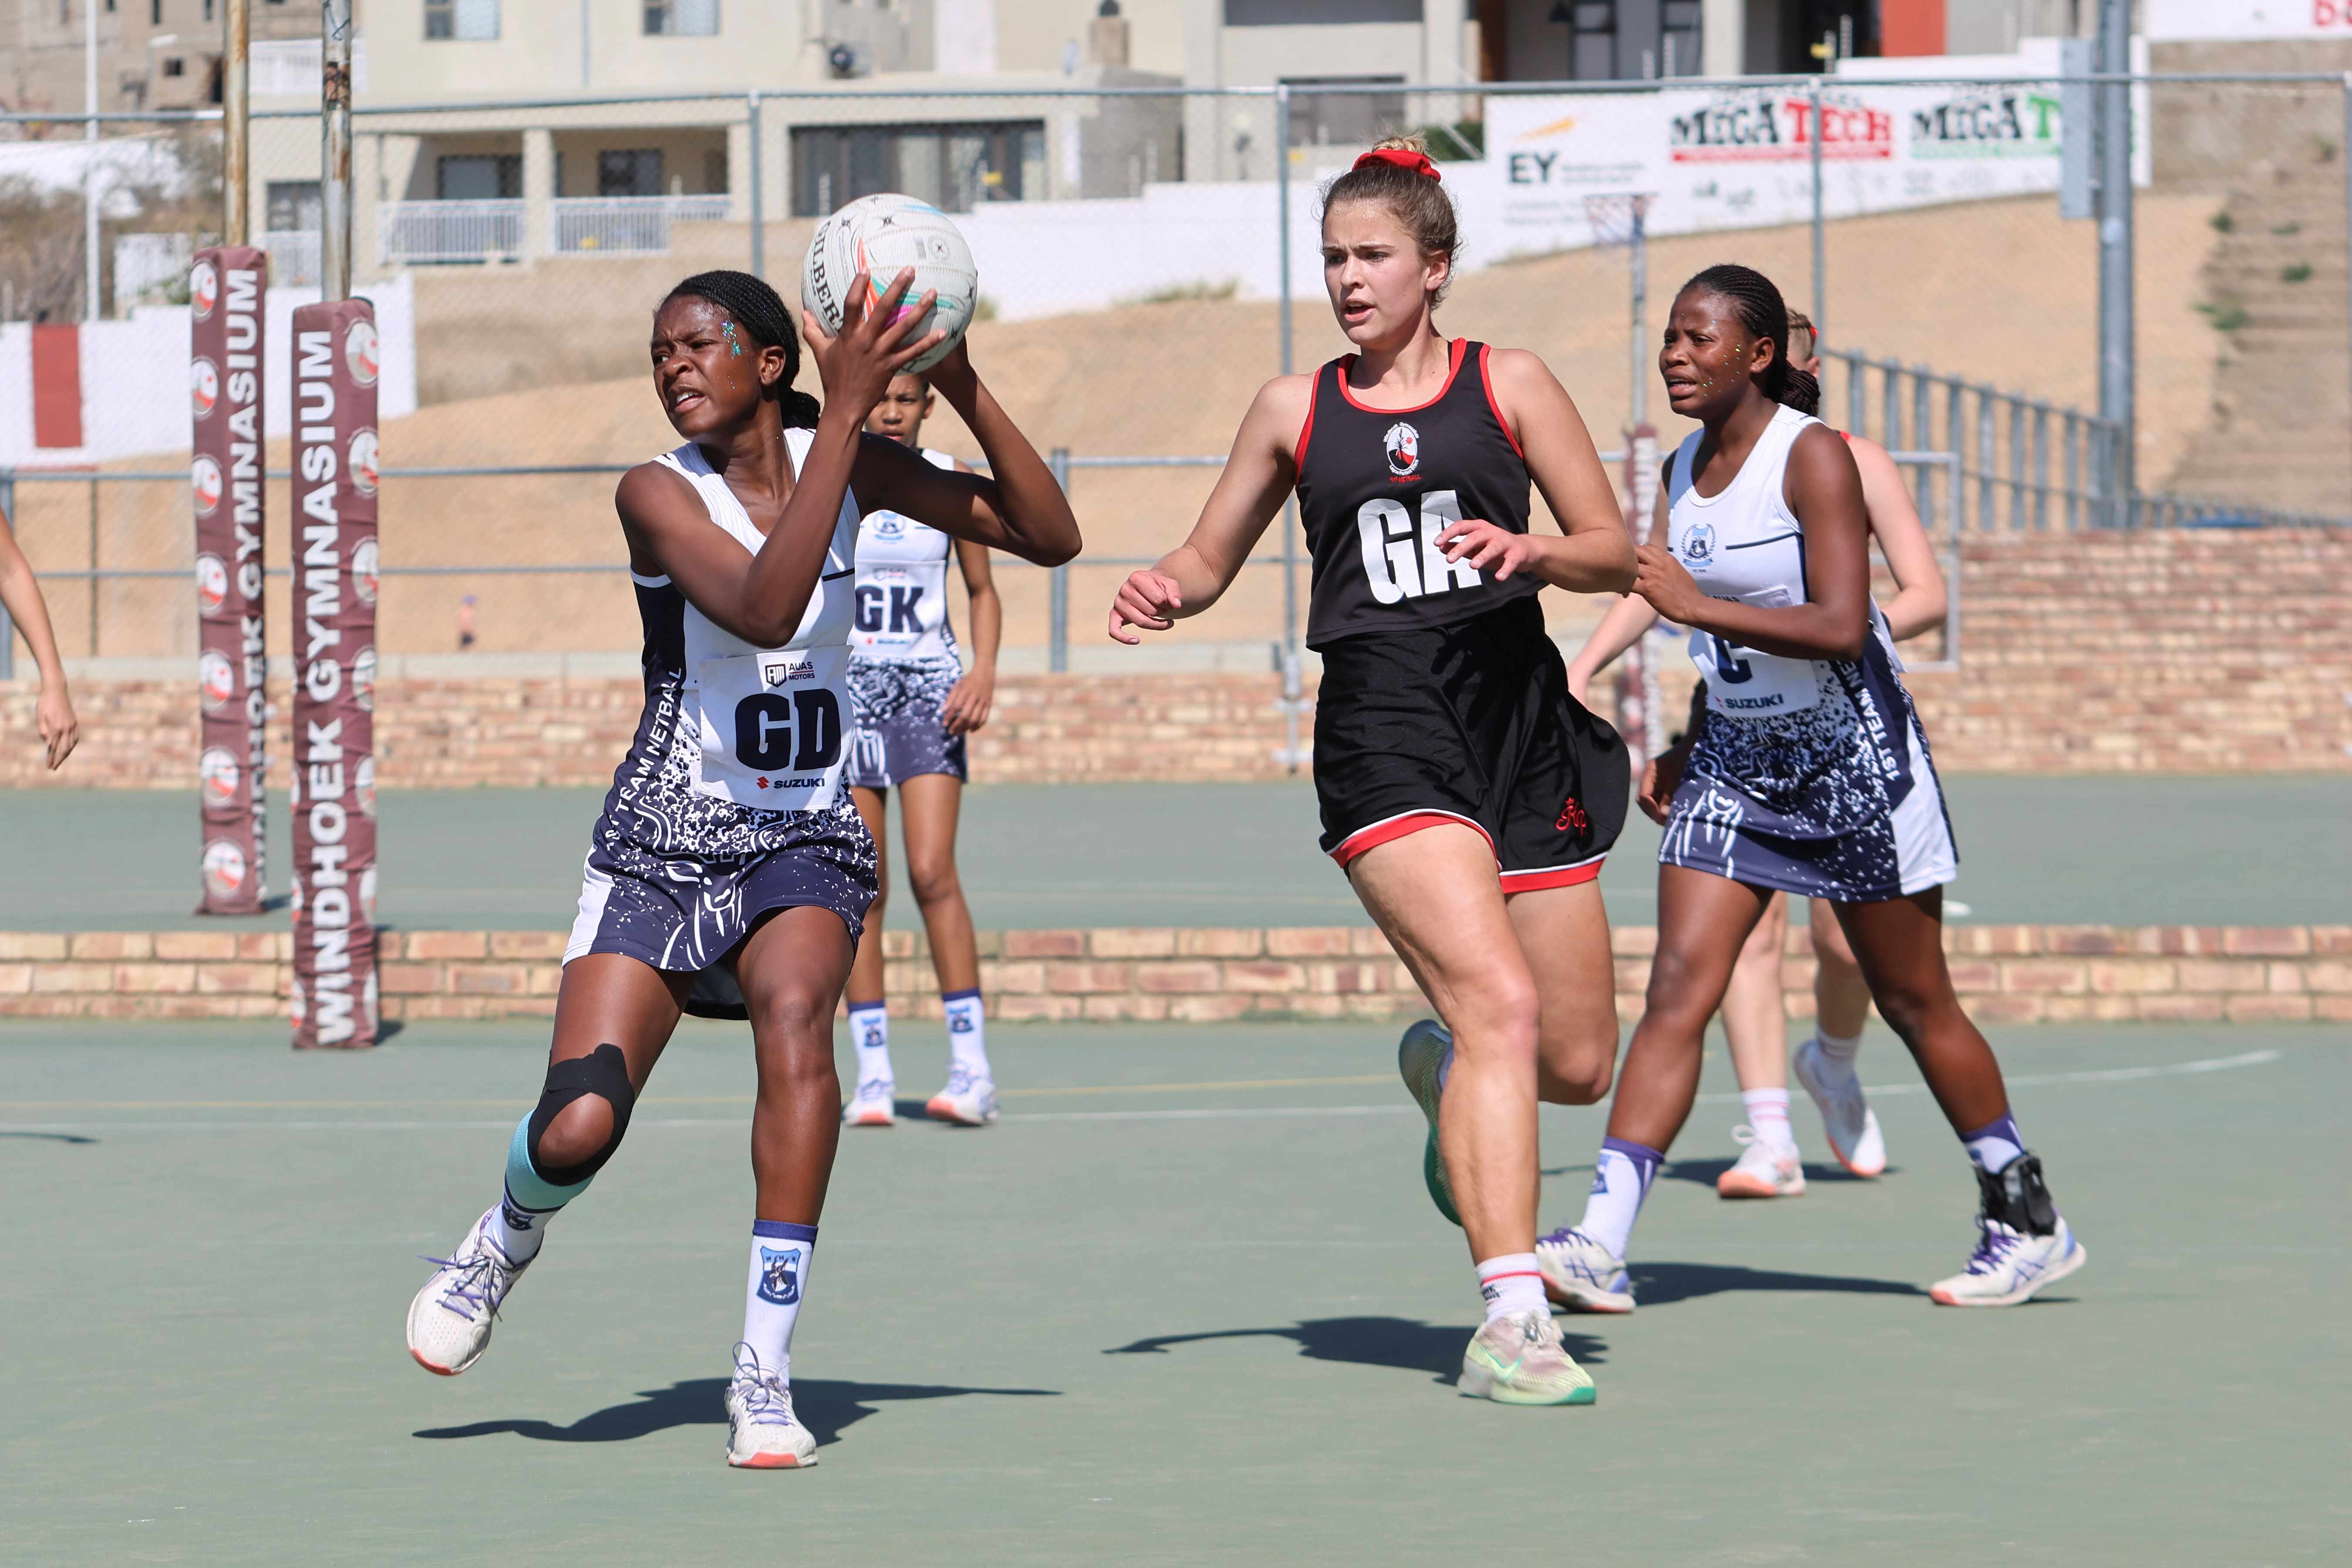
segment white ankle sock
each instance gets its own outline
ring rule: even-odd
[[[1748,1122],[1758,1140],[1778,1152],[1794,1152],[1797,1148],[1790,1118],[1790,1094],[1786,1087],[1778,1089],[1762,1089],[1741,1091]]]
[[[1814,1037],[1818,1055],[1826,1065],[1849,1076],[1853,1075],[1863,1036],[1859,1033],[1852,1037],[1835,1037],[1817,1028]]]
[[[877,1079],[896,1082],[888,1051],[888,1023],[886,1005],[879,1001],[866,1005],[854,1005],[848,1009],[847,1019],[852,1038],[857,1053],[857,1080],[862,1083]]]
[[[1651,1179],[1664,1158],[1660,1151],[1612,1138],[1605,1140],[1596,1161],[1595,1177],[1583,1217],[1577,1228],[1620,1258],[1623,1258]]]
[[[1549,1313],[1537,1258],[1531,1253],[1498,1256],[1475,1264],[1475,1271],[1487,1321],[1530,1310]]]
[[[982,998],[978,989],[942,994],[942,1004],[949,1032],[952,1064],[963,1066],[974,1078],[993,1080],[984,1045],[984,1011]]]
[[[753,1226],[742,1339],[758,1356],[761,1365],[789,1381],[791,1341],[805,1288],[817,1226],[759,1219]]]
[[[509,1261],[519,1266],[534,1258],[543,1243],[546,1224],[560,1211],[531,1211],[515,1203],[510,1194],[502,1194],[501,1201],[492,1212],[489,1226],[489,1239]]]

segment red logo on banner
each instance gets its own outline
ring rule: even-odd
[[[379,550],[377,540],[373,536],[362,539],[354,548],[351,556],[350,571],[353,593],[362,603],[373,605],[377,602],[379,586],[378,566]]]
[[[353,699],[362,710],[373,712],[378,657],[371,645],[360,650],[353,659],[351,671],[351,687]]]
[[[245,885],[248,874],[245,853],[234,843],[226,839],[215,839],[205,847],[202,858],[202,874],[208,894],[225,902],[235,898]]]
[[[352,435],[349,447],[348,464],[350,476],[354,488],[363,495],[375,495],[378,484],[378,436],[373,428],[362,428]]]
[[[191,474],[194,503],[198,513],[209,516],[218,506],[224,491],[224,478],[220,462],[207,455],[199,455],[193,460]]]
[[[207,650],[200,655],[199,666],[200,692],[204,707],[209,710],[216,710],[225,707],[236,694],[236,678],[234,666],[226,655],[215,650]]]
[[[218,369],[210,359],[199,357],[191,362],[191,392],[193,414],[198,420],[207,417],[216,405],[220,391]]]
[[[199,773],[203,805],[209,809],[226,808],[236,803],[242,772],[233,755],[225,749],[208,748],[201,754]]]
[[[228,588],[227,568],[218,556],[207,553],[198,556],[196,563],[196,579],[200,600],[200,613],[207,616],[218,614],[224,606]]]
[[[193,267],[190,276],[190,297],[194,317],[198,320],[208,318],[217,301],[219,283],[217,271],[210,261],[199,260]]]
[[[378,377],[380,355],[378,334],[373,321],[362,319],[352,322],[346,334],[345,355],[349,373],[360,385],[373,385]]]

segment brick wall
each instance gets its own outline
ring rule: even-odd
[[[1963,668],[1909,677],[1940,766],[1956,771],[2352,771],[2352,530],[2042,535],[1969,544],[1963,560]],[[974,776],[982,781],[1236,780],[1283,776],[1273,756],[1285,733],[1274,674],[1151,674],[1005,677],[993,721],[972,743]],[[607,784],[637,720],[642,688],[633,679],[385,679],[377,689],[378,784],[388,788]],[[186,681],[88,683],[76,689],[85,739],[62,774],[41,770],[31,682],[0,683],[0,784],[188,789],[195,778],[194,672]],[[1678,706],[1691,679],[1679,658],[1669,663],[1668,701]],[[289,755],[281,721],[270,741],[273,757]]]
[[[1218,1022],[1245,1019],[1400,1019],[1427,1007],[1379,932],[1370,928],[1116,928],[981,932],[982,982],[992,1017],[1020,1020]],[[1972,1016],[1990,1023],[2082,1021],[2352,1022],[2352,927],[2119,927],[1948,926],[1944,934],[1955,984]],[[282,1018],[290,970],[290,932],[0,932],[0,1016],[129,1018]],[[383,1016],[394,1019],[551,1016],[560,980],[563,932],[448,931],[383,932],[379,977]],[[886,987],[894,1015],[938,1017],[940,1005],[920,939],[894,931],[886,937]],[[1656,935],[1650,927],[1615,930],[1617,1010],[1627,1023],[1638,1016]],[[1790,931],[1783,972],[1789,1016],[1811,1016],[1812,963],[1802,929]]]

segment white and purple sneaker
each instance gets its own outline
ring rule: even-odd
[[[859,1127],[892,1127],[895,1123],[895,1081],[889,1079],[876,1078],[860,1080],[852,1100],[844,1107],[843,1120],[845,1125]]]
[[[2021,1304],[2048,1285],[2078,1270],[2087,1260],[2087,1253],[2057,1211],[2043,1182],[2039,1158],[2028,1153],[2018,1156],[1998,1174],[1978,1171],[1983,1205],[1977,1221],[1980,1240],[1962,1272],[1930,1285],[1928,1293],[1935,1304],[1957,1307],[2005,1307]]]
[[[487,1349],[499,1306],[530,1262],[513,1263],[490,1237],[495,1208],[485,1213],[448,1258],[426,1258],[436,1266],[436,1272],[413,1300],[406,1321],[406,1344],[413,1358],[426,1370],[439,1375],[455,1376],[467,1370]]]
[[[1625,1260],[1577,1227],[1562,1227],[1538,1240],[1535,1250],[1548,1298],[1571,1311],[1623,1315],[1635,1310],[1635,1301]]]

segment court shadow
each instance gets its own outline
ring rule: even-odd
[[[1104,1354],[1164,1354],[1172,1347],[1215,1341],[1251,1338],[1287,1339],[1297,1344],[1300,1354],[1311,1359],[1428,1373],[1435,1381],[1451,1385],[1459,1373],[1469,1332],[1459,1324],[1434,1324],[1392,1317],[1366,1316],[1304,1321],[1287,1327],[1210,1331],[1151,1337],[1104,1351]],[[1606,1363],[1604,1342],[1570,1331],[1563,1335],[1565,1346],[1579,1362],[1589,1365]]]
[[[1669,1262],[1636,1263],[1630,1267],[1637,1300],[1643,1309],[1732,1291],[1788,1291],[1877,1294],[1918,1297],[1927,1294],[1921,1287],[1904,1281],[1800,1273],[1732,1266]]]
[[[1670,1162],[1659,1173],[1660,1178],[1714,1187],[1720,1175],[1737,1162],[1729,1157]],[[1856,1184],[1865,1179],[1854,1176],[1834,1163],[1817,1163],[1808,1161],[1802,1163],[1801,1169],[1808,1183]],[[1899,1174],[1902,1168],[1889,1165],[1884,1174]]]
[[[100,1141],[92,1136],[48,1131],[0,1130],[0,1138],[6,1138],[52,1142],[74,1145],[96,1144]]]
[[[512,1418],[415,1431],[415,1438],[440,1440],[506,1435],[557,1443],[604,1443],[631,1441],[681,1426],[724,1426],[727,1378],[684,1379],[664,1389],[641,1391],[631,1403],[608,1406],[564,1426],[540,1420]],[[837,1440],[841,1431],[888,1403],[970,1395],[1056,1397],[1060,1391],[1028,1388],[996,1388],[879,1384],[843,1380],[795,1380],[792,1386],[794,1412],[822,1447]]]

